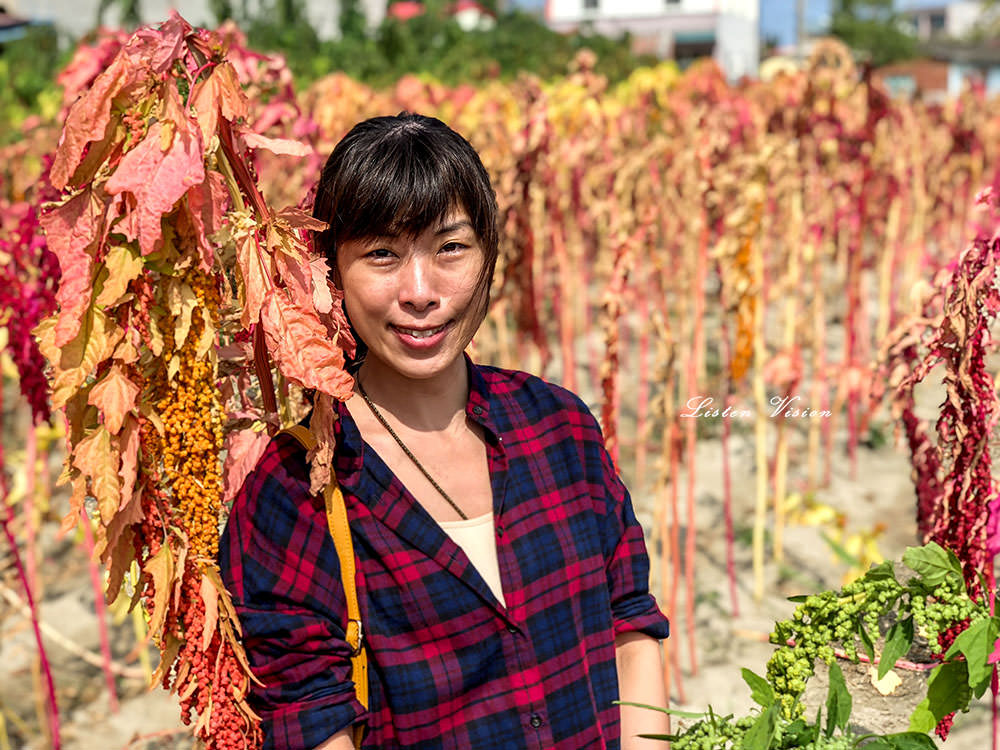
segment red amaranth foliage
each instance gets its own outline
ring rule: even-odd
[[[95,31],[91,41],[86,40],[77,47],[71,60],[57,77],[57,81],[63,88],[63,105],[68,106],[83,92],[89,88],[98,75],[105,70],[128,40],[129,35],[125,30],[101,27]]]
[[[998,484],[992,476],[990,446],[1000,414],[995,382],[986,367],[986,355],[996,347],[989,330],[1000,311],[1000,228],[993,232],[983,231],[950,268],[940,274],[925,302],[924,316],[904,322],[889,336],[887,349],[890,386],[894,386],[893,409],[907,433],[918,501],[918,526],[924,543],[933,541],[954,551],[962,563],[969,595],[980,599],[993,589],[994,573],[992,561],[998,544]],[[941,362],[945,367],[943,382],[947,393],[936,424],[936,441],[932,442],[925,422],[916,417],[913,389]],[[987,205],[994,221],[1000,220],[1000,203],[991,189],[980,196],[980,202]],[[941,634],[941,646],[948,648],[967,623]],[[948,716],[937,726],[937,734],[946,739],[952,721]]]
[[[9,207],[0,214],[0,258],[4,259],[0,267],[0,315],[8,333],[6,348],[18,370],[20,390],[30,404],[34,423],[49,421],[48,384],[44,375],[44,360],[32,333],[35,326],[55,310],[55,289],[60,277],[58,261],[48,248],[40,228],[36,206],[22,203]]]
[[[58,310],[34,328],[51,373],[53,408],[63,408],[68,424],[67,474],[72,487],[70,527],[88,494],[96,499],[102,546],[99,557],[109,570],[107,597],[116,599],[126,572],[137,562],[143,573],[139,589],[152,637],[162,655],[154,680],[178,692],[183,718],[210,750],[258,747],[261,740],[258,720],[246,700],[252,674],[239,641],[239,623],[213,557],[225,492],[234,493],[269,437],[247,422],[268,420],[277,412],[272,385],[271,361],[289,383],[316,391],[319,404],[348,397],[352,384],[336,334],[347,327],[330,284],[325,260],[311,256],[300,234],[324,227],[296,208],[274,211],[260,191],[253,164],[262,149],[280,157],[311,157],[316,150],[295,140],[266,136],[254,125],[263,83],[276,83],[269,105],[292,93],[283,63],[260,69],[261,55],[237,51],[232,58],[259,76],[249,83],[255,97],[251,105],[223,39],[174,15],[158,28],[142,28],[120,45],[115,39],[88,54],[104,59],[117,43],[118,50],[96,75],[85,54],[73,79],[82,90],[69,106],[48,179],[61,193],[48,200],[40,220],[62,272],[55,299]],[[331,420],[313,428],[322,446],[312,467],[317,488],[328,481],[334,428]],[[227,423],[224,405],[238,388],[244,415]],[[254,366],[266,416],[246,392],[251,386],[249,368]],[[303,123],[272,108],[270,130]],[[240,343],[251,331],[257,335],[248,353]],[[171,408],[185,401],[196,408]]]
[[[951,272],[938,275],[935,293],[925,302],[925,316],[905,322],[889,338],[890,381],[896,390],[893,399],[897,416],[903,420],[910,444],[919,501],[918,522],[924,542],[933,541],[954,550],[963,564],[967,584],[972,595],[981,596],[979,573],[991,587],[993,579],[988,533],[989,503],[996,495],[996,484],[992,478],[989,442],[1000,415],[994,380],[986,368],[985,357],[995,345],[988,329],[1000,311],[1000,291],[997,286],[997,273],[1000,262],[1000,233],[991,237],[982,233],[953,265]],[[943,382],[948,393],[936,424],[937,440],[932,451],[925,424],[914,413],[913,389],[941,362],[945,367]]]

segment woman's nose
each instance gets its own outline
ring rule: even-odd
[[[433,282],[433,272],[427,260],[415,254],[402,266],[399,287],[399,301],[401,305],[409,307],[417,311],[422,311],[436,305],[438,301]]]

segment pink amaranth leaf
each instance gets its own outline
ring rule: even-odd
[[[131,410],[135,408],[137,399],[140,393],[140,387],[129,379],[121,367],[114,365],[108,372],[91,390],[87,402],[96,406],[104,418],[104,422],[109,432],[114,435],[118,434],[122,427],[124,421]]]
[[[50,208],[41,218],[41,223],[46,233],[49,247],[58,259],[61,271],[61,282],[55,297],[59,307],[59,316],[55,331],[55,345],[61,347],[73,340],[79,332],[82,318],[90,304],[93,291],[93,265],[98,246],[104,239],[105,230],[103,218],[105,209],[102,199],[92,188],[88,187],[60,205]]]
[[[87,89],[102,72],[108,68],[114,58],[130,37],[125,30],[101,28],[96,33],[98,38],[93,46],[81,44],[75,51],[72,59],[57,77],[57,83],[64,88],[63,102],[68,105],[75,100],[81,92]]]
[[[212,171],[206,174],[206,180],[199,185],[193,186],[186,194],[185,218],[191,229],[194,242],[198,245],[200,252],[200,268],[207,272],[211,270],[214,260],[216,249],[210,237],[222,228],[224,216],[229,204],[229,194],[225,187],[224,178],[218,172]]]
[[[269,138],[245,129],[239,132],[247,146],[253,149],[263,149],[279,155],[303,157],[311,155],[314,151],[312,147],[294,140],[279,138]]]
[[[99,76],[90,89],[71,106],[60,139],[51,172],[51,185],[60,190],[67,186],[71,177],[83,158],[84,149],[88,143],[103,138],[110,118],[112,100],[133,80],[135,73],[124,56],[119,55],[105,71]]]
[[[326,328],[313,310],[295,306],[288,298],[284,291],[275,289],[268,292],[261,313],[269,353],[283,375],[305,388],[315,389],[342,400],[349,398],[353,390],[353,378],[344,369],[344,353],[330,337]]]
[[[181,111],[178,102],[176,107],[169,107],[167,116],[173,115],[172,119],[154,123],[142,141],[125,155],[106,185],[107,192],[114,196],[128,191],[135,197],[138,222],[138,238],[141,251],[145,256],[155,251],[161,238],[161,219],[192,186],[200,185],[205,179],[200,132]]]
[[[231,122],[247,117],[249,107],[246,96],[241,87],[235,70],[231,64],[227,62],[214,67],[209,76],[201,80],[193,87],[187,104],[194,110],[205,143],[217,132],[219,114]]]
[[[270,440],[270,436],[266,430],[243,429],[230,432],[226,435],[224,446],[226,453],[223,470],[224,503],[230,503],[240,489],[246,477],[263,454]]]

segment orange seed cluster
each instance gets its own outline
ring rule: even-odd
[[[197,350],[207,323],[214,325],[217,320],[220,298],[212,276],[199,272],[190,272],[183,278],[194,290],[199,303],[193,312],[190,329],[176,354],[179,359],[179,370],[157,407],[164,425],[163,456],[164,478],[171,489],[178,514],[189,537],[189,552],[214,558],[218,548],[218,525],[222,502],[220,454],[223,443],[223,432],[221,408],[216,391],[214,366],[207,353],[199,358]]]

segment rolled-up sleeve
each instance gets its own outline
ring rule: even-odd
[[[630,496],[615,467],[605,446],[599,426],[587,410],[589,420],[585,420],[584,441],[588,474],[593,494],[603,501],[603,541],[615,636],[630,632],[641,632],[658,639],[669,637],[669,620],[661,611],[649,589],[650,565],[642,528],[635,515]]]
[[[328,531],[322,500],[309,495],[304,455],[281,436],[271,444],[235,499],[220,545],[219,561],[224,583],[231,594],[243,632],[243,641],[253,673],[263,686],[252,684],[248,702],[261,718],[265,750],[310,750],[343,728],[363,719],[366,712],[357,700],[350,676],[350,648],[345,641],[346,607],[336,551]]]

